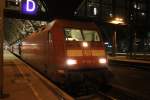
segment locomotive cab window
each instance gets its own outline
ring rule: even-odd
[[[87,30],[83,30],[83,34],[85,41],[100,41],[100,39],[98,33],[95,31]]]
[[[65,28],[65,37],[66,41],[100,41],[100,39],[97,31],[89,30],[84,30],[69,28]]]
[[[80,29],[75,29],[69,28],[65,28],[65,39],[68,41],[83,41],[83,39]]]

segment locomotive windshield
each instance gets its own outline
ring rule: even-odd
[[[65,28],[65,37],[66,41],[100,41],[100,39],[97,31],[89,30],[84,30],[69,28]]]
[[[83,41],[83,38],[80,30],[78,29],[67,29],[69,28],[65,29],[65,36],[67,41]]]

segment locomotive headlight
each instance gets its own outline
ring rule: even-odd
[[[67,62],[66,60],[67,65],[73,65],[77,64],[77,61],[73,59],[67,59]]]
[[[84,47],[88,47],[88,43],[87,42],[83,42],[82,45]]]
[[[106,64],[107,62],[106,58],[99,58],[99,63],[102,64]]]

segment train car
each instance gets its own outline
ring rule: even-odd
[[[94,81],[95,82],[100,84],[107,83],[109,82],[112,76],[112,74],[108,66],[108,62],[104,46],[99,28],[92,22],[86,22],[74,21],[70,20],[56,19],[51,22],[44,28],[40,31],[35,33],[33,33],[25,38],[22,43],[21,48],[21,58],[31,65],[37,70],[47,77],[53,81],[53,82],[62,84],[75,83],[81,82],[86,80],[90,82]]]

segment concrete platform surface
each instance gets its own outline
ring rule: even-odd
[[[49,88],[39,77],[29,68],[28,67],[25,63],[20,60],[15,56],[9,52],[8,51],[4,51],[4,85],[3,91],[4,89],[4,94],[8,94],[9,95],[5,98],[1,99],[0,100],[61,100],[62,97],[57,94],[51,90],[53,88]]]

